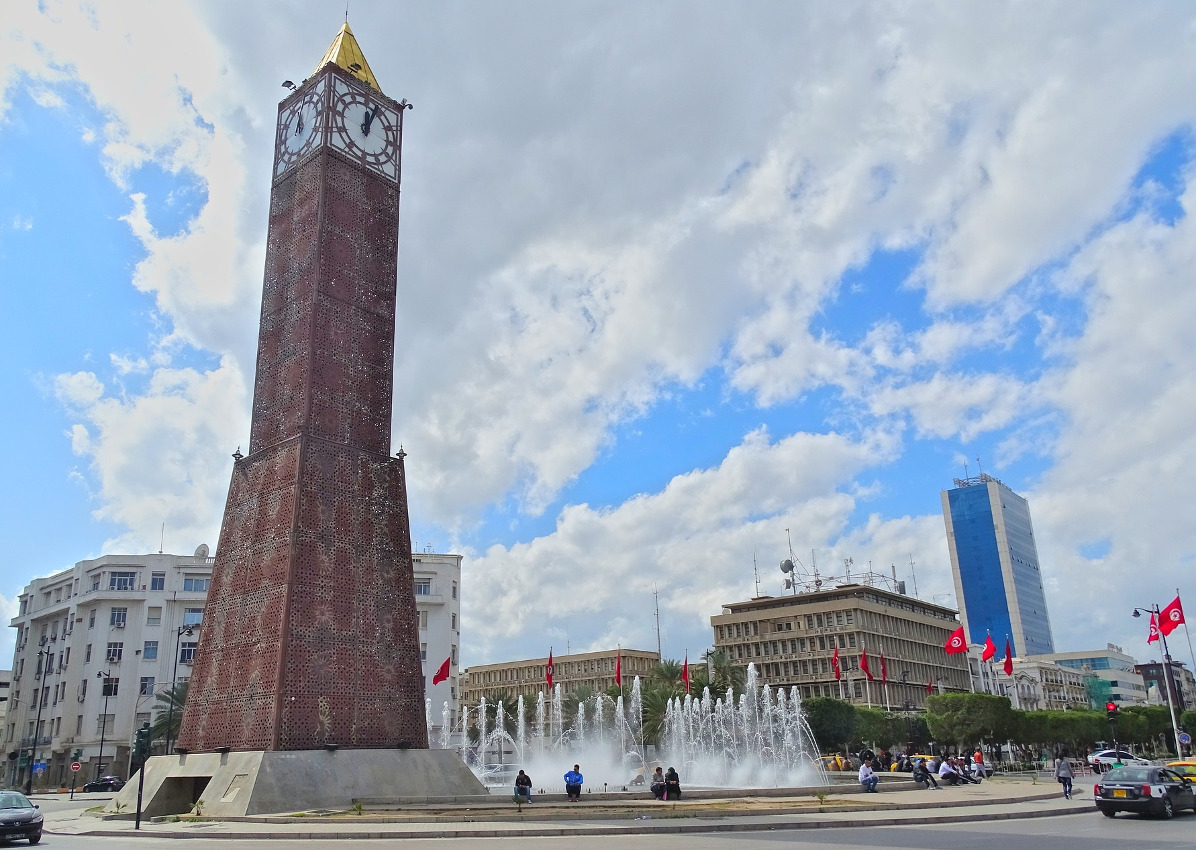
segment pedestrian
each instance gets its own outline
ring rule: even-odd
[[[579,770],[579,765],[575,764],[571,770],[564,774],[564,779],[568,801],[573,802],[579,802],[583,781],[583,777]]]
[[[926,760],[922,758],[917,761],[913,769],[913,775],[914,781],[926,788],[940,789],[940,787],[928,769]]]
[[[532,784],[532,780],[523,770],[519,770],[518,774],[514,782],[514,797],[519,798],[526,803],[531,803]]]
[[[1066,753],[1061,753],[1055,764],[1055,775],[1057,779],[1063,787],[1064,799],[1072,800],[1074,769]]]
[[[986,777],[986,770],[984,764],[984,757],[981,748],[977,748],[974,753],[972,759],[972,770],[976,777],[981,780]]]
[[[860,767],[858,777],[860,783],[868,793],[877,793],[877,786],[880,778],[875,774],[870,761],[863,761]]]

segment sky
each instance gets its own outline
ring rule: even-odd
[[[1141,661],[1154,657],[1133,606],[1166,605],[1180,591],[1187,619],[1196,622],[1196,41],[1194,4],[1179,2],[896,3],[696,2],[352,2],[348,20],[384,92],[416,106],[405,118],[393,443],[404,446],[415,549],[463,554],[462,665],[625,646],[696,659],[713,642],[709,618],[727,603],[786,592],[779,564],[793,552],[805,580],[895,571],[920,598],[957,608],[939,496],[957,478],[987,472],[1029,499],[1057,650],[1122,648]],[[0,284],[6,321],[0,336],[4,512],[0,512],[0,601],[7,612],[30,579],[103,555],[215,547],[235,449],[247,446],[279,83],[308,76],[343,22],[343,2],[42,2],[6,2],[0,12]],[[1172,640],[1175,658],[1194,664],[1187,641]]]

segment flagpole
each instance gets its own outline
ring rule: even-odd
[[[1183,624],[1187,638],[1189,649],[1193,662],[1193,670],[1196,670],[1196,659],[1188,625],[1185,617]],[[1179,589],[1177,586],[1177,598],[1181,598]]]
[[[890,693],[886,673],[886,662],[883,655],[882,645],[880,643],[881,673],[883,684],[883,688],[887,712],[891,713],[890,698]]]
[[[1163,660],[1162,666],[1164,683],[1166,687],[1174,737],[1174,747],[1177,753],[1177,757],[1182,760],[1181,742],[1179,740],[1179,731],[1177,723],[1173,699],[1173,674],[1170,668],[1170,657],[1165,634],[1162,633],[1161,614],[1156,603],[1155,608],[1156,618],[1158,622],[1160,649]]]

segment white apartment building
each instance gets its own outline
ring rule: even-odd
[[[1083,674],[1076,670],[1039,658],[1014,658],[1012,676],[1007,675],[1000,669],[995,670],[1000,695],[1007,696],[1013,708],[1021,710],[1064,710],[1068,708],[1089,708],[1089,702]]]
[[[440,747],[444,715],[452,726],[457,715],[461,693],[459,667],[461,584],[461,554],[413,553],[414,592],[419,624],[420,650],[425,683],[431,747]],[[434,686],[432,680],[447,658],[450,662],[448,678]]]
[[[1085,675],[1094,674],[1106,685],[1109,692],[1105,698],[1123,705],[1145,704],[1147,700],[1147,690],[1142,675],[1135,669],[1137,662],[1135,658],[1125,653],[1121,647],[1111,643],[1103,650],[1093,650],[1066,652],[1029,656],[1029,660],[1048,661],[1079,671]],[[1101,704],[1092,708],[1103,708]]]
[[[134,731],[146,721],[153,722],[158,696],[190,676],[214,559],[204,544],[191,557],[168,554],[114,555],[79,562],[73,567],[31,582],[20,595],[18,613],[9,624],[17,630],[8,716],[3,731],[9,764],[4,780],[9,786],[23,785],[29,774],[31,754],[35,765],[44,764],[44,772],[36,778],[35,787],[60,787],[70,784],[70,762],[79,760],[83,766],[76,780],[80,785],[103,772],[127,777]]]

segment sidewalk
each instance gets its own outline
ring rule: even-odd
[[[900,782],[881,795],[837,792],[819,801],[812,796],[759,798],[746,797],[666,803],[634,798],[625,803],[534,803],[518,813],[514,804],[500,797],[495,805],[411,807],[403,811],[258,817],[221,821],[143,822],[140,832],[135,832],[132,819],[112,820],[81,810],[47,816],[46,833],[133,838],[139,836],[235,839],[434,838],[559,836],[729,832],[971,822],[1053,816],[1094,811],[1092,796],[1078,788],[1075,800],[1064,800],[1057,786],[1023,780],[993,779],[979,786],[954,787],[928,792]]]

